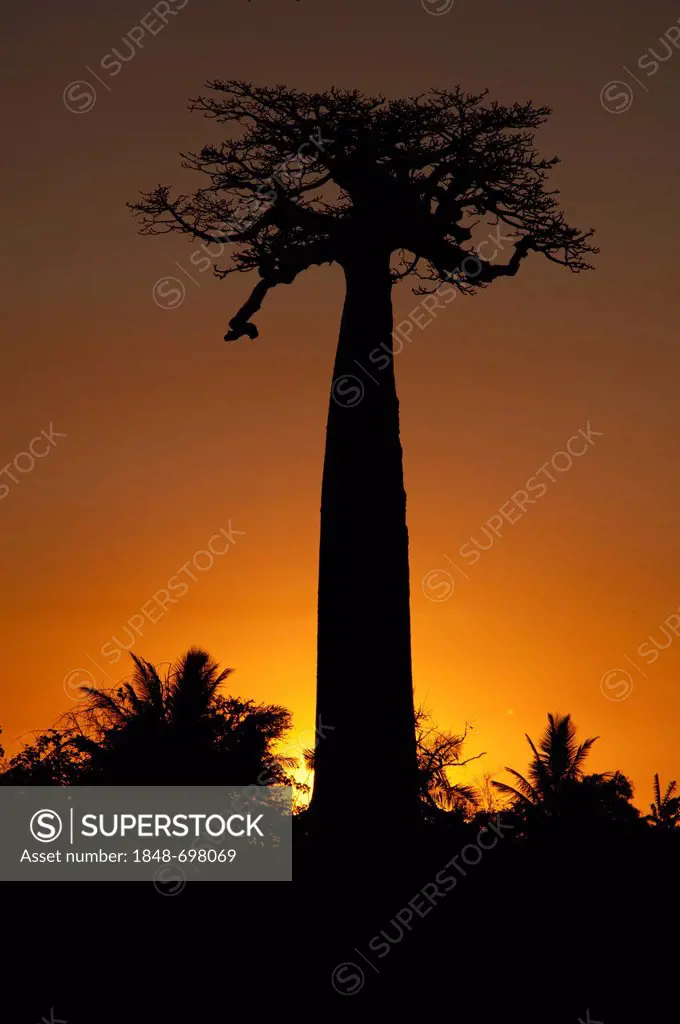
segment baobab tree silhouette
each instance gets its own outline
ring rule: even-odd
[[[338,263],[344,272],[346,287],[328,416],[322,488],[318,609],[317,714],[331,729],[317,745],[312,814],[324,830],[348,807],[400,826],[415,818],[418,802],[411,655],[408,543],[398,404],[394,374],[392,287],[411,274],[425,282],[416,293],[435,292],[443,283],[468,295],[502,277],[514,276],[530,251],[578,272],[589,268],[590,235],[568,225],[546,180],[557,159],[542,159],[534,148],[533,132],[551,112],[530,102],[505,106],[455,88],[390,101],[343,89],[310,94],[279,86],[266,88],[239,81],[212,81],[209,95],[190,101],[190,107],[229,127],[227,140],[184,155],[184,165],[204,176],[205,184],[191,195],[171,196],[169,187],[160,186],[129,205],[141,219],[141,233],[181,232],[203,240],[228,239],[235,245],[229,266],[215,268],[218,276],[255,270],[260,277],[247,301],[230,321],[226,340],[258,336],[251,319],[274,286],[291,283],[313,265]],[[476,250],[476,228],[488,235],[489,225],[502,225],[511,244],[506,262],[490,262]],[[382,362],[378,380],[365,388],[347,383],[377,358]],[[368,790],[388,769],[392,783],[373,795]],[[302,148],[294,176],[279,173]]]

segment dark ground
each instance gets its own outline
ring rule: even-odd
[[[473,866],[457,862],[466,875],[446,869],[457,885],[431,902],[417,895],[464,845],[459,837],[440,841],[409,855],[397,841],[370,880],[351,880],[340,866],[303,881],[304,855],[296,856],[296,880],[291,884],[242,884],[190,882],[176,896],[162,895],[151,884],[3,885],[4,952],[1,1018],[16,1024],[39,1024],[42,1017],[77,1024],[144,1022],[218,1022],[236,1019],[255,1021],[279,1014],[296,1019],[344,1016],[371,1019],[417,1018],[467,1022],[516,1022],[632,1024],[678,1021],[678,853],[677,836],[646,835],[634,842],[594,836],[528,847],[505,839]],[[404,937],[387,948],[381,929],[396,941],[401,911]],[[409,920],[409,900],[420,909]]]

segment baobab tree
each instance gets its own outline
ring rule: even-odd
[[[229,322],[228,341],[259,336],[252,319],[275,286],[290,283],[314,265],[339,264],[346,286],[328,415],[322,485],[318,614],[317,743],[312,813],[323,823],[349,804],[402,823],[414,815],[418,803],[411,654],[408,544],[398,405],[394,373],[392,289],[402,278],[417,277],[417,294],[435,293],[423,302],[438,302],[442,295],[471,294],[500,278],[515,275],[530,252],[577,272],[589,269],[590,234],[569,226],[546,180],[557,159],[542,159],[534,148],[533,132],[551,112],[530,102],[505,106],[455,88],[391,101],[341,89],[309,94],[278,86],[264,89],[242,81],[212,81],[209,94],[190,101],[190,107],[228,128],[225,141],[184,155],[184,166],[202,175],[202,186],[191,194],[174,195],[161,185],[130,206],[141,219],[141,233],[181,232],[206,242],[232,243],[228,264],[215,266],[216,275],[256,272],[258,279],[246,301]],[[503,227],[506,259],[484,258],[478,240],[492,225]],[[393,782],[374,794],[369,789],[388,770]]]

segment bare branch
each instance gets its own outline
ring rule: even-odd
[[[270,287],[289,282],[313,264],[348,261],[375,237],[400,258],[390,273],[393,284],[411,275],[425,282],[450,281],[461,293],[472,294],[500,278],[516,275],[530,251],[577,273],[592,268],[587,258],[598,251],[591,243],[593,233],[570,226],[558,204],[558,193],[548,188],[548,178],[558,159],[539,155],[533,137],[551,111],[530,102],[503,105],[460,89],[434,90],[406,99],[388,100],[350,90],[332,89],[322,93],[305,93],[279,85],[264,88],[239,80],[208,82],[209,94],[192,99],[189,107],[226,129],[227,137],[194,153],[182,153],[185,168],[202,175],[203,188],[171,198],[169,186],[159,185],[129,206],[140,220],[142,234],[182,233],[205,243],[230,243],[229,263],[213,268],[218,277],[255,270],[261,280],[231,322],[227,338],[258,336],[252,321]],[[511,251],[505,262],[483,259],[472,241],[474,228],[489,219],[510,229]]]

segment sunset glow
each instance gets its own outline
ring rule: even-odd
[[[231,692],[293,710],[292,750],[313,745],[320,487],[325,423],[344,288],[339,268],[318,268],[272,295],[259,316],[260,338],[225,345],[221,337],[251,286],[242,274],[218,281],[187,240],[140,238],[124,202],[159,181],[193,189],[178,153],[220,140],[220,127],[184,110],[208,77],[223,75],[311,90],[337,85],[395,97],[457,82],[507,103],[530,98],[555,108],[538,141],[542,152],[562,157],[554,176],[571,221],[596,230],[596,271],[576,276],[531,255],[517,278],[426,312],[407,284],[394,290],[395,321],[404,343],[396,359],[408,504],[415,696],[444,728],[472,727],[465,753],[487,755],[461,770],[462,782],[528,763],[525,733],[539,734],[548,711],[571,712],[583,736],[600,736],[588,764],[593,772],[620,768],[635,782],[635,802],[647,812],[654,771],[667,780],[677,775],[680,652],[678,409],[675,110],[680,54],[668,58],[618,117],[600,101],[601,89],[651,47],[678,13],[659,2],[655,21],[643,5],[606,17],[584,1],[465,4],[465,33],[459,32],[456,9],[434,20],[417,0],[333,4],[279,3],[182,4],[115,74],[100,64],[144,13],[129,0],[90,15],[90,5],[74,0],[68,5],[17,7],[10,16],[4,58],[15,92],[4,131],[6,216],[2,439],[2,518],[5,641],[2,654],[1,740],[8,754],[73,706],[80,684],[111,686],[129,671],[128,647],[155,663],[169,662],[196,643],[233,671]],[[68,109],[63,90],[76,80],[91,82],[97,100],[88,111]],[[357,585],[381,597],[381,580],[368,569]],[[379,372],[357,370],[364,388],[380,387]]]

